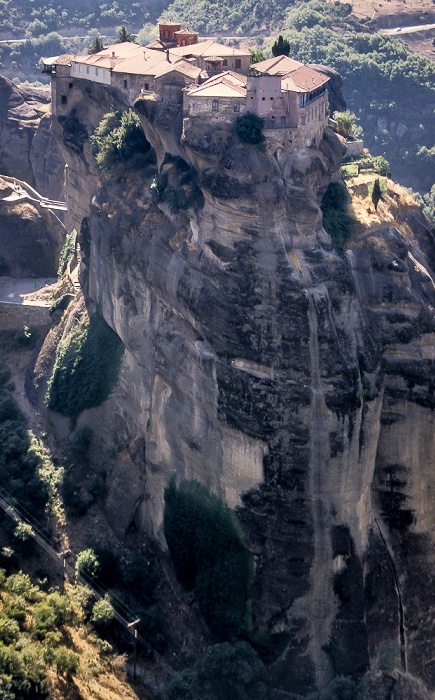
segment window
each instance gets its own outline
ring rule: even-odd
[[[227,59],[223,59],[223,67],[227,67]]]
[[[304,126],[305,124],[305,120],[306,122],[305,116],[301,116],[301,125]]]
[[[89,66],[86,66],[86,73],[89,74]]]
[[[124,83],[124,88],[127,88],[128,86],[127,80],[125,78]]]
[[[286,118],[285,116],[281,116],[281,127],[286,127]]]
[[[219,107],[218,102],[218,100],[213,100],[212,105],[212,110],[213,112],[217,112]]]
[[[241,67],[241,59],[236,59],[235,64],[236,69],[240,69]]]
[[[95,68],[95,75],[98,76],[98,68]]]
[[[69,89],[72,89],[73,88],[73,84],[71,81],[69,84]]]
[[[240,112],[240,106],[239,104],[235,104],[233,110],[234,108],[234,112]]]
[[[252,95],[250,99],[253,100],[254,98]]]
[[[62,105],[66,105],[67,103],[67,97],[66,95],[62,95],[61,98],[61,103]]]
[[[149,89],[149,83],[145,83],[145,90],[148,91]]]
[[[274,99],[273,95],[271,98],[270,96],[270,100],[273,101]]]
[[[262,101],[265,101],[266,98],[264,97],[262,97]]]

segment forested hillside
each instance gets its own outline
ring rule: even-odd
[[[52,31],[57,31],[71,27],[78,29],[87,30],[94,27],[109,27],[127,23],[140,27],[149,19],[155,20],[168,3],[164,0],[140,0],[136,2],[121,0],[111,3],[105,3],[98,0],[77,0],[73,3],[64,0],[0,0],[0,33],[11,32],[22,37],[26,31],[35,36]]]

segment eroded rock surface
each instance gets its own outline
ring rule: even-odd
[[[238,142],[231,128],[203,125],[202,132],[186,131],[180,143],[181,126],[160,121],[148,105],[138,107],[145,132],[172,189],[180,192],[186,172],[194,166],[200,193],[189,209],[176,212],[171,198],[153,204],[149,188],[156,171],[98,180],[85,139],[93,124],[84,124],[79,150],[65,137],[65,122],[56,130],[69,164],[73,216],[80,233],[82,284],[126,345],[124,364],[112,415],[106,411],[107,431],[120,453],[109,479],[108,518],[120,535],[132,520],[162,542],[163,491],[173,471],[181,479],[198,479],[237,509],[255,564],[252,603],[254,626],[293,632],[288,648],[267,673],[271,698],[279,699],[325,686],[335,674],[361,675],[390,643],[397,651],[399,664],[435,688],[433,653],[435,590],[433,578],[434,487],[434,368],[435,294],[434,231],[417,207],[403,208],[394,220],[357,230],[345,253],[336,250],[323,227],[319,204],[342,156],[341,144],[328,132],[318,148],[292,154],[282,148],[262,152]],[[186,166],[163,157],[167,135],[167,151],[184,158]],[[74,116],[85,123],[84,101]],[[384,699],[384,686],[371,697]]]

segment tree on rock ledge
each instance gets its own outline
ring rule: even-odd
[[[238,136],[243,142],[256,145],[261,143],[265,140],[262,131],[264,124],[264,119],[252,113],[248,112],[237,119],[235,128]]]

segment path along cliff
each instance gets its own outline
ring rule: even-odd
[[[286,144],[268,144],[265,151],[239,142],[231,125],[207,123],[181,135],[182,121],[139,98],[135,106],[152,149],[149,164],[138,172],[127,168],[102,176],[95,169],[88,136],[117,97],[95,84],[77,97],[70,117],[53,123],[53,130],[68,166],[69,227],[79,230],[81,284],[87,298],[95,303],[126,346],[119,384],[108,403],[80,418],[94,425],[101,439],[116,443],[118,457],[108,479],[107,518],[120,537],[132,522],[162,542],[163,491],[174,471],[179,479],[198,479],[237,510],[248,544],[255,556],[255,577],[251,592],[254,626],[291,631],[291,642],[269,671],[270,697],[279,700],[325,686],[334,674],[362,675],[390,645],[409,672],[435,688],[433,546],[434,518],[434,406],[435,257],[434,230],[413,201],[391,183],[385,200],[374,213],[367,199],[354,197],[355,231],[344,252],[336,249],[322,225],[321,200],[329,184],[336,179],[344,149],[329,129],[318,146],[294,153]],[[179,194],[189,181],[197,183],[188,204]]]

